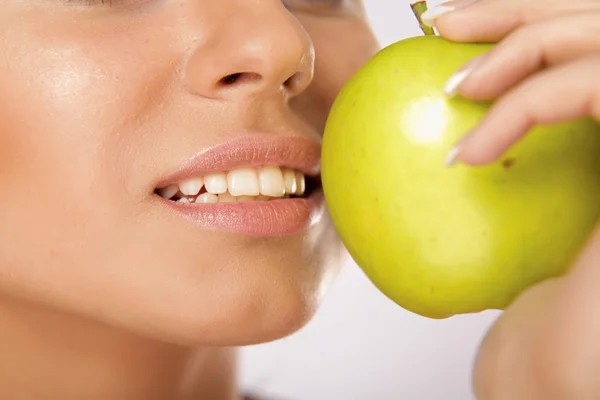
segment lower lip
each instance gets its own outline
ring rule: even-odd
[[[264,201],[253,201],[234,203],[181,203],[165,199],[158,196],[168,207],[193,223],[205,228],[213,228],[247,236],[269,237],[295,234],[304,231],[318,223],[325,209],[324,193],[319,189],[306,198],[281,199]]]

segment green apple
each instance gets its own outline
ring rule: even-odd
[[[402,40],[381,50],[348,81],[336,99],[326,124],[322,153],[322,180],[325,197],[335,226],[349,253],[378,289],[403,308],[430,318],[439,318],[491,309],[503,309],[526,288],[540,281],[563,273],[600,217],[600,125],[588,118],[549,126],[538,126],[499,160],[491,165],[476,167],[458,164],[450,169],[444,165],[445,155],[454,143],[478,123],[491,104],[474,102],[458,97],[449,100],[442,91],[447,79],[466,62],[491,49],[492,44],[468,44],[454,43],[438,36],[423,36]]]

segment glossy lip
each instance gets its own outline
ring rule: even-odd
[[[319,142],[307,138],[290,136],[284,137],[276,137],[272,135],[263,135],[259,134],[235,139],[207,149],[195,155],[186,163],[182,169],[162,180],[154,187],[158,188],[181,182],[192,177],[204,176],[211,173],[226,172],[236,168],[245,167],[256,167],[264,165],[273,165],[295,169],[309,176],[317,176],[320,172],[320,154],[321,148]]]
[[[193,223],[205,228],[212,228],[250,236],[280,236],[298,233],[318,223],[325,209],[325,203],[322,190],[317,188],[308,198],[297,198],[235,203],[181,203],[165,199],[157,195],[161,203]],[[309,176],[317,176],[320,171],[320,142],[301,137],[256,134],[232,140],[200,152],[189,160],[182,169],[160,181],[157,188],[180,182],[190,178],[217,172],[225,172],[242,167],[256,167],[264,165],[273,165],[295,169]]]

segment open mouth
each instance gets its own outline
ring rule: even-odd
[[[307,198],[321,186],[320,177],[310,177],[295,169],[266,165],[258,167],[237,168],[227,172],[213,173],[184,180],[180,182],[157,188],[154,193],[165,199],[180,203],[223,203],[269,201],[281,199]]]

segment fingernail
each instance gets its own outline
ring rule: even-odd
[[[455,10],[456,9],[454,6],[443,3],[426,10],[421,16],[421,19],[424,24],[434,28],[436,19]]]
[[[455,145],[450,149],[446,155],[446,157],[444,163],[447,167],[451,167],[457,164],[459,160],[460,153],[460,149],[459,145]]]
[[[459,71],[451,76],[446,83],[443,90],[447,97],[454,97],[457,93],[458,88],[462,82],[466,79],[471,72],[470,68]]]
[[[449,78],[446,83],[443,90],[446,96],[450,97],[454,97],[457,93],[457,91],[460,86],[465,80],[483,60],[484,55],[477,56],[477,57],[468,62]]]
[[[477,0],[444,0],[437,5],[432,7],[427,10],[421,15],[421,19],[424,24],[434,28],[435,22],[438,18],[451,12],[457,9],[462,8],[466,6],[475,2]]]

